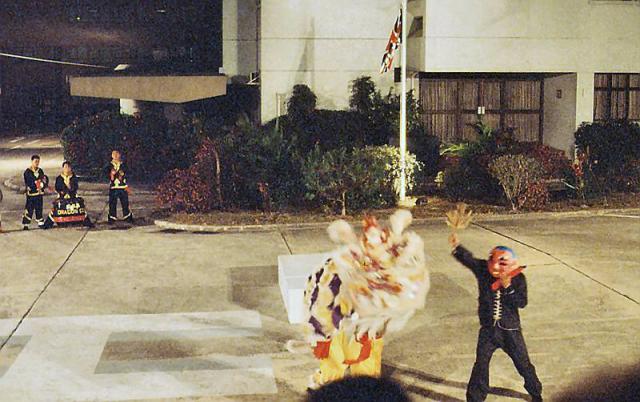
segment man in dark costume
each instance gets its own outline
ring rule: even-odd
[[[26,203],[22,221],[23,226],[23,230],[28,230],[34,213],[39,227],[44,227],[44,221],[42,212],[43,206],[43,197],[50,181],[42,169],[39,167],[40,159],[38,155],[31,156],[31,166],[25,170],[23,176],[26,189]]]
[[[94,226],[87,214],[84,199],[76,195],[79,187],[77,176],[73,172],[70,162],[66,161],[62,164],[63,172],[56,178],[55,187],[58,197],[53,203],[53,207],[45,222],[44,228],[51,228],[54,224],[63,225],[77,223],[81,223],[85,226],[90,227]]]
[[[125,165],[121,158],[121,153],[117,150],[112,150],[112,159],[108,166],[105,169],[105,173],[109,178],[110,182],[109,199],[109,210],[108,223],[111,224],[117,220],[117,201],[120,200],[123,214],[122,220],[133,223],[133,217],[129,207],[129,198],[128,200],[129,189],[126,176],[127,170]]]
[[[525,276],[521,272],[523,267],[518,266],[515,254],[510,248],[502,246],[495,247],[491,252],[489,260],[477,259],[465,248],[461,246],[456,235],[452,234],[449,239],[453,256],[462,264],[473,272],[478,282],[479,298],[478,314],[481,326],[476,349],[476,359],[467,388],[467,401],[484,401],[489,390],[489,364],[495,349],[502,348],[512,360],[518,372],[524,379],[524,386],[534,401],[542,401],[542,387],[533,365],[530,361],[521,328],[518,309],[523,308],[527,305],[527,288]]]

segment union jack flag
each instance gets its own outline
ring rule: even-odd
[[[381,74],[386,72],[392,69],[394,52],[398,47],[401,42],[402,34],[402,9],[400,9],[400,12],[396,20],[393,28],[390,35],[382,60],[380,72]]]

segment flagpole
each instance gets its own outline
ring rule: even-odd
[[[406,56],[407,34],[408,29],[407,24],[407,0],[402,0],[401,41],[401,85],[400,108],[400,137],[399,141],[400,149],[400,163],[401,167],[400,186],[399,200],[404,202],[406,195],[406,140],[407,118],[406,91]]]

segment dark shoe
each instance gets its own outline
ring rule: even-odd
[[[26,225],[24,225],[22,230],[25,231],[29,230],[29,227]]]
[[[135,223],[134,222],[133,216],[132,215],[128,215],[130,216],[126,218],[125,221],[131,224]]]

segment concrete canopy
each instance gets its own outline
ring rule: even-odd
[[[79,96],[114,99],[128,99],[169,103],[181,103],[224,95],[226,94],[227,76],[195,75],[191,76],[93,76],[69,77],[71,96]]]

